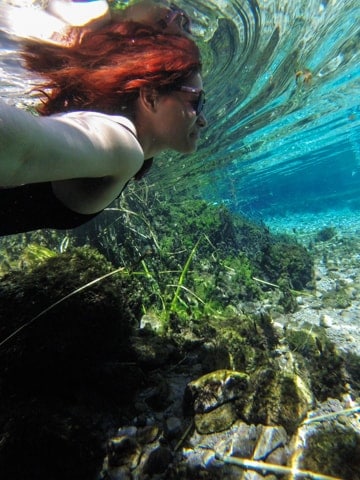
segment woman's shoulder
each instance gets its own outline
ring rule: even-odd
[[[106,114],[94,111],[75,111],[52,115],[51,117],[67,124],[79,130],[90,139],[93,145],[97,145],[101,150],[105,150],[108,153],[112,152],[117,155],[124,156],[134,159],[135,158],[142,164],[144,157],[144,152],[138,140],[136,128],[132,121],[123,116]]]
[[[136,137],[137,135],[135,126],[131,120],[126,117],[119,115],[112,115],[99,112],[95,111],[71,111],[73,112],[68,112],[56,114],[52,115],[52,118],[57,118],[69,122],[87,124],[85,123],[97,124],[101,127],[103,125],[116,123],[115,124],[123,126]]]

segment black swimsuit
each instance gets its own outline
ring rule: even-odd
[[[70,229],[82,225],[98,215],[102,211],[92,214],[79,214],[66,207],[62,202],[57,199],[53,192],[51,182],[30,184],[9,188],[0,188],[0,236],[8,235],[17,233],[46,228],[63,229]],[[140,179],[150,168],[152,164],[152,159],[148,159],[144,163],[142,167],[135,176],[135,179]]]

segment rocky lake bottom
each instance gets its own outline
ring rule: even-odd
[[[231,315],[226,318],[208,316],[206,321],[187,323],[172,321],[170,334],[158,333],[159,320],[154,313],[143,314],[140,324],[135,328],[119,323],[118,311],[130,318],[136,309],[136,297],[129,302],[115,293],[106,283],[75,296],[39,318],[20,334],[1,347],[0,395],[3,408],[0,413],[0,467],[7,479],[70,479],[93,480],[243,479],[243,480],[314,479],[315,480],[360,480],[360,230],[355,218],[337,223],[319,217],[319,224],[273,221],[271,228],[279,233],[286,226],[288,234],[307,247],[314,260],[314,279],[309,287],[292,292],[296,306],[289,311],[279,306],[279,299],[285,293],[274,283],[265,284],[266,290],[261,300],[239,302]],[[49,305],[49,292],[53,292],[55,284],[60,296],[72,289],[68,273],[60,274],[64,267],[52,263],[53,277],[49,277],[49,266],[37,271],[38,285],[31,276],[20,272],[13,284],[6,275],[1,282],[3,318],[14,318],[10,326],[2,329],[2,338],[20,326],[12,312],[19,311],[19,304],[27,306],[27,316],[39,311],[39,305]],[[102,260],[95,256],[93,265],[87,258],[86,269],[91,280],[98,273]],[[84,258],[64,255],[61,261],[73,264],[80,273]],[[66,323],[70,310],[77,320]],[[114,284],[116,293],[122,288],[121,280]],[[317,237],[320,230],[328,235]]]

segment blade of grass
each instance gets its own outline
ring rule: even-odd
[[[159,284],[156,279],[151,273],[147,266],[146,262],[142,258],[141,263],[141,264],[144,270],[146,278],[152,280],[156,286],[156,294],[160,299],[163,311],[166,311],[166,308],[165,301],[161,292],[161,290]]]
[[[201,237],[200,237],[194,246],[189,255],[180,274],[176,289],[170,306],[170,313],[174,312],[179,299],[180,292],[182,288],[185,278],[190,266],[192,260],[194,256],[201,239]]]
[[[86,289],[103,280],[111,276],[121,272],[125,271],[125,267],[121,267],[97,278],[75,290],[71,292],[57,301],[53,303],[27,322],[22,325],[11,334],[4,339],[0,343],[0,348],[5,344],[11,339],[17,335],[23,330],[28,327],[38,319],[66,300]]]

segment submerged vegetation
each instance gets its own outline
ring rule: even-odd
[[[189,200],[180,205],[170,204],[157,196],[150,197],[148,192],[142,197],[131,195],[123,200],[118,210],[104,213],[116,221],[104,229],[98,219],[88,229],[84,228],[81,233],[87,241],[117,264],[128,265],[141,257],[138,272],[149,280],[148,284],[144,283],[144,309],[165,310],[186,320],[199,318],[205,314],[228,310],[237,311],[241,302],[258,300],[268,293],[269,285],[258,283],[257,278],[280,286],[285,295],[288,289],[303,290],[312,279],[312,260],[308,252],[301,246],[286,239],[276,239],[264,225],[256,224],[242,217],[234,215],[224,206],[215,206],[200,200]]]
[[[312,279],[312,259],[304,247],[287,239],[274,237],[265,226],[254,223],[242,217],[234,215],[225,207],[212,205],[200,200],[190,200],[181,205],[172,205],[146,191],[141,198],[133,193],[124,198],[117,208],[110,209],[92,223],[77,230],[74,236],[35,233],[23,235],[17,243],[16,250],[12,248],[13,239],[4,239],[2,244],[3,272],[19,270],[49,261],[42,269],[52,271],[52,262],[58,262],[54,257],[68,254],[74,246],[84,244],[90,246],[103,255],[117,268],[122,265],[125,274],[138,281],[143,313],[150,311],[161,317],[165,328],[172,317],[187,321],[199,319],[204,316],[241,313],[243,302],[261,300],[277,287],[281,291],[278,304],[288,312],[297,307],[291,299],[295,290],[303,290]],[[64,284],[70,286],[71,272],[66,271],[62,276]],[[101,276],[101,268],[93,276]]]
[[[46,478],[55,463],[57,473],[52,478],[70,478],[69,470],[78,470],[78,478],[91,478],[105,456],[104,441],[112,427],[133,418],[139,405],[133,402],[137,392],[143,388],[147,407],[159,411],[169,406],[169,387],[163,372],[177,370],[201,377],[188,385],[201,385],[184,398],[184,417],[194,417],[194,430],[205,435],[224,430],[239,421],[270,426],[279,425],[287,435],[292,436],[317,400],[341,396],[346,390],[345,362],[321,330],[281,329],[273,321],[272,315],[294,311],[298,306],[295,296],[313,285],[313,261],[309,251],[289,238],[274,236],[265,226],[233,214],[223,206],[217,206],[195,199],[173,206],[145,190],[141,197],[132,192],[98,219],[72,233],[37,232],[3,239],[0,247],[4,265],[0,282],[0,400],[4,406],[0,416],[0,433],[4,439],[0,454],[0,463],[4,472],[10,475],[19,450],[26,450],[13,478],[20,478],[24,465],[33,472],[48,447],[58,453],[41,460],[43,471],[36,478]],[[197,410],[198,396],[212,402],[209,409]],[[181,477],[178,470],[172,478],[193,478],[189,473]],[[32,411],[42,411],[35,420]],[[64,461],[59,465],[59,454]]]

